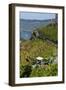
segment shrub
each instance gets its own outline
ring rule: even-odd
[[[21,66],[20,71],[20,78],[25,77],[29,77],[32,70],[30,65],[24,65],[26,66]]]

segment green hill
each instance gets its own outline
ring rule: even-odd
[[[57,37],[58,39],[58,28],[57,24],[50,24],[45,27],[41,27],[38,29],[39,35],[40,33],[40,38],[43,38],[48,39],[54,42],[55,43],[59,42],[58,41]]]

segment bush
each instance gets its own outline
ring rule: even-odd
[[[36,77],[47,76],[56,76],[58,73],[58,69],[57,64],[51,64],[49,65],[45,65],[45,67],[41,67],[41,66],[37,68],[34,68],[32,71],[30,76],[32,77]]]
[[[29,77],[31,73],[32,70],[30,65],[24,65],[26,66],[21,66],[20,71],[20,78],[25,77]]]

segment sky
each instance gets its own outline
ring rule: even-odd
[[[55,13],[43,13],[31,12],[20,12],[20,19],[26,19],[37,20],[41,20],[54,19],[55,17]]]

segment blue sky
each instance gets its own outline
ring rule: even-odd
[[[43,13],[31,12],[20,12],[20,19],[30,19],[35,20],[35,19],[39,20],[43,20],[55,18],[55,15],[57,14],[53,13]]]

